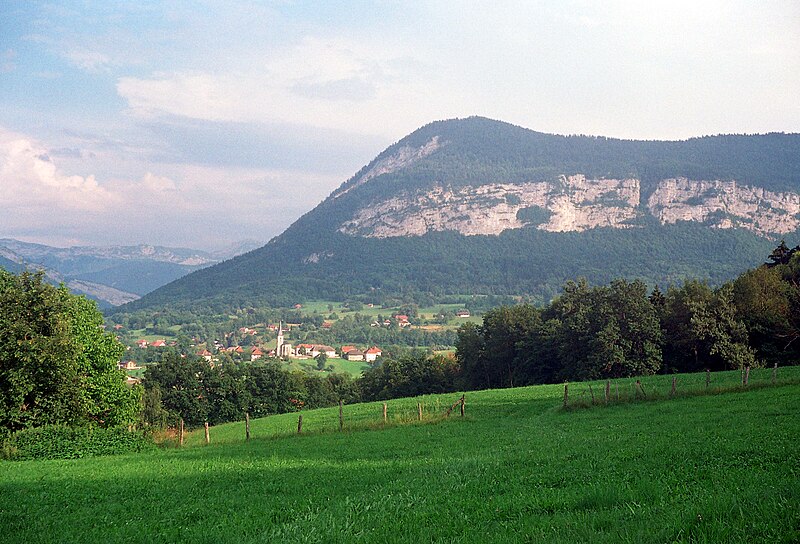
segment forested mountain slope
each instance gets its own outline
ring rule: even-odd
[[[285,305],[313,298],[362,298],[371,301],[427,294],[520,294],[547,301],[566,279],[584,276],[595,284],[619,277],[640,278],[654,284],[680,283],[687,276],[721,282],[761,262],[780,238],[791,238],[800,226],[800,134],[710,136],[682,141],[634,141],[599,137],[547,135],[493,120],[476,117],[430,123],[389,147],[321,203],[262,248],[186,276],[121,309],[130,310],[163,306],[231,308],[258,304]]]

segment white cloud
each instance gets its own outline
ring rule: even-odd
[[[395,124],[399,117],[408,118],[408,101],[416,96],[425,96],[433,84],[410,72],[421,65],[406,51],[340,39],[305,38],[292,46],[256,54],[250,58],[249,69],[222,73],[207,71],[160,73],[148,78],[126,77],[118,79],[117,92],[127,103],[131,112],[139,117],[166,114],[213,121],[265,122],[279,122],[354,131],[363,134],[397,134]],[[409,126],[408,122],[402,122],[403,129]]]
[[[236,109],[235,104],[241,104],[235,85],[231,85],[225,78],[202,73],[178,73],[170,75],[158,76],[152,79],[142,79],[130,77],[121,78],[117,84],[117,91],[127,102],[131,110],[137,115],[148,116],[164,113],[208,120],[229,120],[238,118],[242,113]]]
[[[170,178],[162,176],[157,176],[147,171],[142,180],[142,185],[146,190],[157,193],[162,193],[174,191],[177,189],[175,182]]]
[[[118,201],[117,197],[99,185],[93,176],[67,175],[59,171],[48,155],[47,150],[35,142],[23,136],[0,130],[0,183],[2,187],[0,194],[0,204],[5,210],[36,209],[44,210],[54,208],[84,211],[99,211],[108,204]]]
[[[159,171],[146,170],[142,175],[125,179],[112,178],[99,180],[93,174],[73,175],[64,173],[54,159],[59,157],[46,146],[26,136],[0,129],[0,210],[0,236],[57,244],[126,244],[149,243],[204,248],[216,248],[244,238],[268,239],[280,233],[298,216],[314,206],[343,180],[339,175],[311,174],[295,170],[272,170],[260,168],[214,167],[180,164],[159,164]]]
[[[71,63],[81,69],[91,72],[96,72],[109,67],[111,63],[111,59],[106,55],[99,51],[78,47],[79,48],[68,49],[63,52],[63,56]]]

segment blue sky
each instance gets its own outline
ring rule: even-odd
[[[737,2],[434,1],[316,2],[290,1],[49,2],[0,0],[0,207],[0,236],[58,245],[147,243],[213,249],[244,238],[268,241],[320,201],[388,145],[432,120],[481,114],[544,132],[594,134],[626,138],[671,139],[722,133],[800,132],[800,3],[789,1]]]

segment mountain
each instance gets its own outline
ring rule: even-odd
[[[316,207],[262,248],[191,274],[121,308],[125,311],[161,307],[233,308],[259,304],[283,305],[316,298],[361,298],[366,301],[473,294],[514,294],[545,301],[556,294],[565,280],[582,276],[597,284],[618,277],[641,278],[653,284],[675,284],[687,277],[704,278],[718,284],[763,261],[779,238],[796,239],[800,225],[800,134],[783,134],[710,136],[680,141],[635,141],[601,137],[548,135],[491,119],[475,117],[431,123],[393,144]]]
[[[47,277],[53,282],[64,283],[75,292],[86,295],[98,301],[101,306],[114,306],[130,302],[159,287],[191,272],[234,256],[235,252],[252,249],[255,245],[249,241],[239,243],[221,251],[212,253],[190,249],[144,245],[132,246],[82,247],[59,248],[38,244],[27,243],[12,239],[0,239],[0,266],[12,272],[18,272],[27,268],[44,270]]]

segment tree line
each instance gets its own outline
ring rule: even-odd
[[[349,402],[366,401],[470,389],[506,387],[584,379],[615,378],[645,374],[729,369],[773,363],[798,364],[800,353],[800,246],[790,249],[783,241],[770,255],[768,263],[716,288],[694,279],[666,290],[650,289],[642,281],[615,280],[604,286],[591,286],[584,280],[567,282],[559,296],[542,308],[527,304],[497,307],[485,313],[482,324],[466,323],[458,330],[455,357],[404,347],[397,348],[356,379],[335,373],[320,377],[286,370],[279,361],[227,363],[213,367],[198,357],[168,352],[145,372],[144,389],[125,387],[125,375],[114,367],[124,348],[102,328],[102,318],[93,302],[46,283],[41,274],[23,273],[17,276],[0,270],[0,430],[11,431],[53,424],[114,426],[141,422],[161,426],[182,417],[189,426],[243,419],[245,411],[253,417]]]
[[[800,247],[790,249],[782,242],[769,257],[770,262],[716,288],[696,280],[689,280],[662,293],[657,287],[650,292],[642,281],[614,280],[608,286],[590,287],[585,280],[567,282],[561,295],[543,308],[525,305],[499,307],[486,313],[482,325],[466,324],[458,330],[457,353],[464,386],[470,388],[511,387],[521,385],[675,372],[733,369],[774,363],[793,364],[800,362],[800,259]]]

